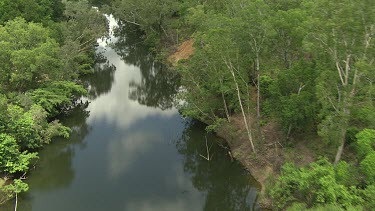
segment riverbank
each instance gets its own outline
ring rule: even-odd
[[[255,154],[252,150],[250,142],[247,135],[246,129],[242,115],[238,114],[234,114],[225,122],[215,129],[216,134],[227,142],[230,148],[230,153],[232,157],[240,162],[251,174],[258,182],[261,187],[258,200],[259,206],[265,209],[272,209],[272,199],[268,196],[269,189],[272,185],[275,179],[279,176],[282,165],[289,161],[299,166],[304,166],[314,161],[317,157],[316,153],[307,141],[307,140],[295,142],[290,138],[287,146],[285,146],[287,138],[280,125],[274,120],[268,120],[266,124],[259,126],[255,115],[250,114],[247,118],[250,124],[256,151]],[[186,60],[194,54],[193,39],[188,39],[176,47],[172,47],[169,55],[167,61],[171,66],[176,67],[180,61]],[[257,93],[255,91],[251,93]]]
[[[261,189],[258,200],[259,206],[265,209],[272,209],[272,199],[268,196],[269,189],[272,185],[275,179],[279,176],[282,165],[288,162],[294,163],[298,166],[304,166],[314,161],[317,156],[306,141],[298,142],[292,147],[285,146],[286,137],[281,130],[281,128],[275,121],[270,121],[258,129],[257,123],[251,120],[255,119],[255,117],[248,117],[251,123],[256,153],[252,152],[250,143],[247,136],[246,128],[245,128],[242,115],[234,115],[230,118],[230,122],[223,123],[216,131],[217,135],[225,139],[230,147],[232,156],[242,164],[261,185]]]

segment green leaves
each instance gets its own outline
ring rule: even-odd
[[[49,116],[54,116],[58,114],[62,108],[71,106],[73,101],[74,101],[83,95],[87,95],[87,91],[80,85],[75,84],[74,82],[64,81],[56,81],[38,89],[30,91],[28,94],[35,103],[43,107],[49,114]]]
[[[375,182],[375,130],[369,129],[364,129],[364,130],[360,132],[356,135],[357,141],[357,150],[358,156],[361,161],[360,162],[360,168],[365,177],[365,180],[367,184],[374,184]]]
[[[29,164],[31,159],[37,158],[37,153],[28,153],[27,151],[21,152],[20,151],[19,147],[15,139],[7,134],[1,133],[0,136],[0,170],[3,172],[13,173],[18,172],[23,172],[27,171],[28,167]]]
[[[369,129],[364,129],[364,130],[360,132],[356,135],[357,141],[357,149],[358,157],[361,159],[375,151],[375,130]]]
[[[10,198],[14,196],[14,194],[16,194],[27,191],[29,189],[28,185],[21,180],[19,179],[15,179],[14,181],[13,179],[13,183],[6,186],[1,190],[6,193],[7,193],[8,197]]]
[[[350,164],[342,161],[335,166],[325,159],[321,159],[316,162],[310,164],[306,167],[298,168],[292,164],[285,164],[282,168],[282,173],[271,191],[271,195],[276,201],[277,208],[284,208],[294,202],[305,204],[309,207],[314,206],[318,210],[319,205],[329,204],[348,209],[354,206],[362,206],[368,210],[372,210],[375,206],[374,202],[375,164],[375,130],[366,129],[356,134],[357,142],[358,159],[359,166],[355,163]],[[300,204],[294,204],[290,210],[294,210],[298,207],[305,206]]]
[[[305,203],[309,206],[324,204],[336,204],[340,206],[347,207],[357,204],[361,200],[352,191],[351,189],[341,184],[336,179],[336,173],[333,165],[325,159],[322,159],[316,162],[312,163],[307,167],[298,168],[291,164],[285,164],[282,170],[282,174],[278,180],[273,190],[271,190],[271,195],[275,200],[278,208],[283,208],[293,202],[300,202]]]
[[[0,3],[0,25],[7,21],[13,19],[17,17],[21,17],[31,22],[41,22],[46,23],[51,20],[57,20],[62,18],[62,13],[64,6],[61,0],[47,0],[49,1],[41,0],[2,0]]]
[[[17,140],[17,142],[22,150],[29,149],[33,149],[38,148],[45,144],[49,143],[54,136],[62,136],[67,137],[70,130],[59,123],[54,121],[55,122],[47,123],[47,117],[48,113],[41,107],[37,105],[32,106],[29,111],[26,111],[22,108],[18,106],[14,105],[9,105],[6,115],[7,119],[4,120],[6,124],[3,131]]]
[[[23,18],[17,18],[11,21],[10,21],[4,26],[0,26],[0,45],[2,56],[0,56],[0,72],[2,72],[1,82],[2,88],[20,91],[24,91],[31,88],[35,88],[46,82],[57,79],[62,76],[61,71],[61,62],[58,57],[59,46],[54,39],[49,38],[49,31],[40,24],[32,23],[27,23]]]
[[[368,154],[360,163],[360,167],[362,171],[366,177],[366,182],[369,184],[374,184],[375,180],[375,152],[374,150]]]

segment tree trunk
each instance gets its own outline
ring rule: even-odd
[[[257,54],[256,63],[257,79],[257,116],[259,122],[260,119],[260,70],[259,57]]]
[[[18,201],[18,196],[17,195],[19,194],[15,193],[15,204],[14,211],[17,211]]]
[[[226,102],[225,98],[224,93],[222,90],[221,93],[223,101],[225,112],[228,122],[230,122],[230,117]],[[222,85],[222,80],[220,80],[220,84]]]
[[[342,127],[341,135],[340,140],[341,138],[340,142],[341,140],[340,146],[339,146],[335,157],[334,166],[335,164],[336,166],[341,159],[341,155],[342,157],[344,147],[346,140],[346,134],[348,125],[348,121],[346,120],[345,119],[345,123]],[[344,111],[345,112],[347,112],[346,108]]]
[[[354,96],[354,89],[355,91],[354,87],[348,97],[344,96],[345,98],[343,99],[344,101],[343,116],[340,118],[344,118],[344,124],[342,124],[341,129],[341,135],[340,139],[341,142],[336,154],[334,165],[337,165],[340,161],[343,151],[344,153],[344,149],[346,138],[346,131],[348,130],[350,114],[350,108],[352,104],[352,100]]]
[[[338,151],[337,151],[334,163],[334,165],[337,165],[341,158],[343,152],[345,141],[345,137],[343,141],[342,139],[342,142],[340,146],[338,147]]]
[[[247,120],[242,103],[240,95],[240,91],[239,88],[235,75],[234,71],[230,68],[229,68],[232,75],[233,79],[234,80],[237,92],[238,99],[242,113],[244,121],[245,126],[246,128],[249,141],[250,141],[253,152],[256,153],[252,138],[251,131],[249,128],[247,121]]]

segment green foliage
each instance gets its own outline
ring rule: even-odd
[[[334,166],[325,159],[322,159],[316,162],[312,163],[307,167],[298,168],[291,164],[285,164],[282,169],[282,173],[275,186],[271,191],[271,195],[275,200],[278,208],[283,208],[291,203],[298,202],[306,203],[309,206],[324,204],[336,204],[343,207],[347,207],[358,204],[360,202],[360,198],[353,193],[352,189],[345,186],[339,183],[342,178],[342,173],[339,169],[339,173],[337,176],[336,174]]]
[[[364,209],[360,206],[350,206],[345,208],[345,209],[341,207],[338,205],[332,204],[328,204],[315,206],[311,208],[307,208],[306,204],[300,203],[294,203],[294,204],[286,209],[288,211],[302,211],[300,210],[309,211],[361,211]]]
[[[108,32],[108,25],[106,17],[96,9],[91,6],[88,2],[89,1],[82,0],[78,1],[70,1],[66,2],[66,9],[64,13],[66,20],[60,23],[60,34],[62,43],[59,57],[64,61],[65,75],[76,77],[79,75],[89,73],[93,71],[94,57],[94,44],[96,44],[97,39],[107,36]]]
[[[160,38],[160,36],[165,30],[167,20],[173,16],[177,12],[178,8],[178,1],[176,0],[115,0],[112,5],[113,5],[112,9],[116,17],[121,21],[125,23],[134,24],[140,26],[142,30],[146,32],[148,40],[153,43],[157,43]]]
[[[27,171],[30,160],[37,157],[37,153],[28,153],[27,151],[21,152],[20,153],[19,147],[15,139],[12,137],[6,134],[1,133],[0,136],[0,168],[1,172],[13,173],[18,172],[23,172]]]
[[[360,159],[362,159],[368,155],[375,151],[375,130],[369,129],[364,129],[356,135],[357,141],[357,152]]]
[[[56,121],[49,123],[47,121],[47,117],[48,113],[39,105],[34,105],[27,111],[20,107],[15,105],[9,105],[6,114],[7,119],[4,119],[5,125],[3,132],[14,137],[22,150],[29,149],[38,148],[45,144],[49,143],[54,136],[61,136],[68,137],[70,132],[69,128],[63,126]]]
[[[61,65],[61,62],[58,57],[59,46],[57,42],[49,37],[49,31],[40,24],[32,23],[27,23],[23,18],[17,18],[8,22],[7,22],[5,26],[0,26],[0,49],[1,54],[0,59],[0,72],[2,76],[0,79],[3,90],[11,90],[24,91],[31,88],[35,88],[48,81],[55,80],[63,75],[60,69]]]
[[[363,190],[362,190],[359,192],[361,196],[363,199],[363,207],[367,210],[374,210],[375,208],[375,185],[373,184],[368,186]]]
[[[90,5],[88,1],[36,0],[1,0],[0,5],[0,174],[16,174],[28,171],[31,160],[37,158],[35,150],[50,142],[55,136],[62,136],[68,138],[71,131],[56,120],[50,120],[62,112],[72,108],[76,99],[88,93],[82,86],[75,83],[79,75],[92,72],[94,62],[95,50],[94,45],[97,39],[107,35],[107,21],[104,15]],[[16,179],[13,183],[2,188],[2,192],[7,193],[9,198],[23,191],[27,191],[28,187],[26,183]]]
[[[87,91],[80,85],[75,84],[74,82],[64,81],[56,81],[38,89],[30,91],[28,94],[34,102],[42,107],[48,112],[49,116],[55,116],[59,113],[61,108],[66,108],[72,105],[73,101],[74,101],[83,95],[87,95]]]
[[[360,168],[363,173],[366,177],[366,183],[370,184],[374,184],[375,180],[375,152],[374,150],[368,154],[360,163]]]
[[[9,198],[15,196],[13,195],[18,194],[22,192],[26,192],[29,188],[28,185],[21,180],[19,179],[15,179],[12,184],[10,184],[6,186],[3,188],[3,192],[5,192],[7,193]]]
[[[375,149],[374,151],[375,135],[374,130],[368,129],[364,129],[356,135],[357,141],[357,149],[359,161],[359,165],[355,164],[351,164],[341,161],[335,166],[324,159],[310,164],[306,167],[298,168],[291,164],[285,164],[282,169],[282,174],[278,179],[275,185],[271,191],[271,195],[276,201],[277,208],[284,208],[292,203],[294,204],[287,210],[305,210],[307,205],[309,207],[313,206],[312,210],[340,210],[344,208],[348,210],[359,210],[357,209],[372,210],[375,208],[374,200],[375,190],[374,186],[375,180]]]
[[[335,167],[335,175],[336,181],[340,184],[342,184],[348,187],[356,185],[356,180],[352,179],[357,177],[356,173],[357,175],[356,169],[352,166],[344,161],[340,161]]]
[[[356,135],[357,141],[357,153],[359,160],[360,172],[363,174],[365,183],[369,185],[370,185],[375,183],[375,130],[371,129],[365,129],[361,131]]]
[[[296,129],[303,129],[314,124],[317,119],[317,112],[319,108],[315,94],[315,82],[317,73],[314,63],[308,62],[302,60],[293,65],[291,68],[284,70],[278,74],[277,78],[264,90],[264,96],[269,98],[269,101],[272,106],[274,112],[273,114],[279,119],[285,130],[286,130],[291,126]]]
[[[30,22],[41,22],[46,23],[51,20],[57,21],[62,18],[63,11],[64,9],[64,5],[61,0],[47,0],[49,1],[41,0],[2,0],[0,3],[0,24],[2,24],[17,17],[21,17]]]

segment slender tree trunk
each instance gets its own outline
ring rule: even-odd
[[[247,120],[242,103],[240,93],[239,87],[236,79],[234,71],[230,68],[229,68],[232,75],[233,79],[234,80],[237,92],[238,99],[240,106],[244,121],[245,126],[247,131],[248,138],[251,144],[252,149],[254,153],[256,153],[255,148],[253,143],[251,131],[248,125]]]
[[[291,131],[292,129],[292,124],[290,124],[288,130],[286,139],[289,140]]]
[[[342,129],[341,133],[340,142],[341,140],[340,146],[338,148],[335,158],[334,165],[337,165],[341,159],[346,140],[346,135],[348,124],[347,119],[346,121],[344,126],[343,124],[341,131]]]
[[[15,193],[15,204],[14,211],[17,211],[18,201],[18,195],[19,194]]]
[[[350,93],[344,93],[343,100],[343,117],[345,122],[342,127],[341,139],[341,143],[336,154],[335,160],[334,163],[335,165],[340,161],[343,151],[346,139],[346,134],[349,124],[350,117],[351,113],[351,108],[353,101],[354,98],[356,94],[356,87],[358,76],[358,68],[355,68],[354,73],[353,79],[352,86]],[[347,89],[349,75],[350,65],[350,61],[351,55],[348,55],[347,57],[345,71],[343,87]],[[339,68],[339,72],[341,72],[340,70]],[[341,79],[341,74],[340,77]]]
[[[338,148],[338,151],[337,151],[334,163],[334,165],[337,165],[341,158],[343,152],[344,146],[345,141],[342,141],[342,142]]]
[[[257,79],[257,116],[259,122],[260,119],[260,115],[261,117],[260,112],[260,68],[259,57],[257,54],[256,63]]]
[[[230,117],[226,102],[225,98],[224,93],[222,90],[221,93],[223,101],[225,111],[228,122],[230,122]],[[222,81],[220,78],[220,83],[222,86]]]

